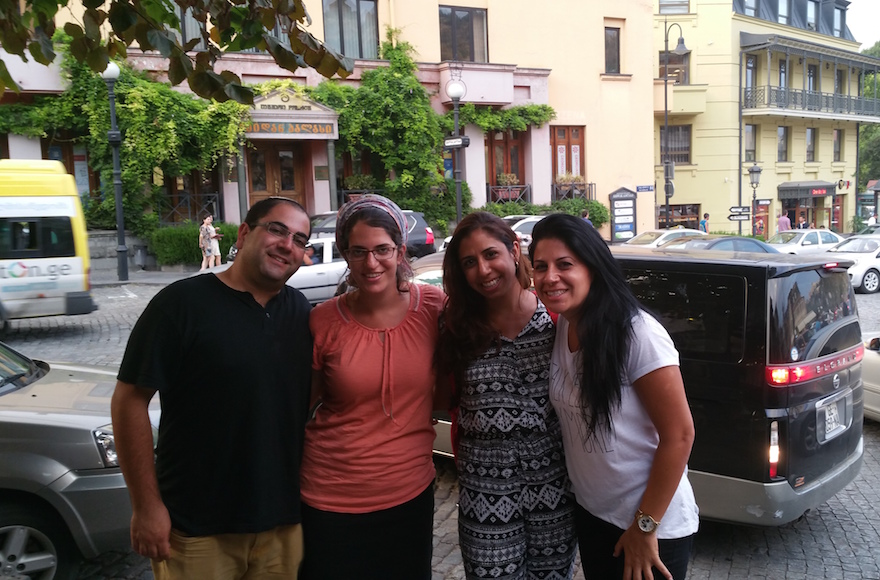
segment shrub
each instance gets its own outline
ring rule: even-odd
[[[552,213],[565,213],[580,217],[584,209],[589,208],[591,221],[597,229],[609,221],[610,215],[608,209],[598,201],[579,198],[562,200],[554,202],[549,205],[536,205],[523,202],[509,202],[499,203],[491,202],[474,211],[484,211],[500,217],[505,217],[511,215],[544,215]]]
[[[160,227],[153,232],[149,239],[150,251],[156,256],[158,265],[189,264],[201,264],[202,257],[198,242],[199,234],[199,224],[189,222],[178,226]],[[214,223],[214,228],[225,236],[219,240],[221,255],[225,259],[231,245],[235,243],[237,236],[238,226],[234,224]]]

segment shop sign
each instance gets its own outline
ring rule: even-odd
[[[247,131],[249,133],[272,134],[308,134],[333,135],[333,123],[297,122],[256,122],[251,124]]]

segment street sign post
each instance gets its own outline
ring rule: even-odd
[[[465,148],[469,146],[469,137],[465,135],[465,136],[452,137],[448,137],[444,139],[444,149],[452,149]]]
[[[747,214],[732,214],[728,216],[728,220],[733,221],[748,221],[752,218],[751,217],[750,215],[746,213]]]
[[[749,206],[734,206],[729,209],[730,213],[735,214],[747,214],[751,211]]]

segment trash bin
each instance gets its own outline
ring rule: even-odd
[[[142,269],[146,266],[147,256],[147,247],[143,245],[134,245],[134,264]]]

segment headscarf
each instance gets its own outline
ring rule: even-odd
[[[404,245],[407,243],[408,234],[407,219],[403,212],[395,202],[383,196],[372,194],[366,194],[361,197],[345,204],[340,208],[337,215],[336,234],[336,238],[337,246],[341,247],[343,233],[347,224],[358,211],[371,208],[383,211],[389,215],[397,225],[401,233],[402,241]]]

